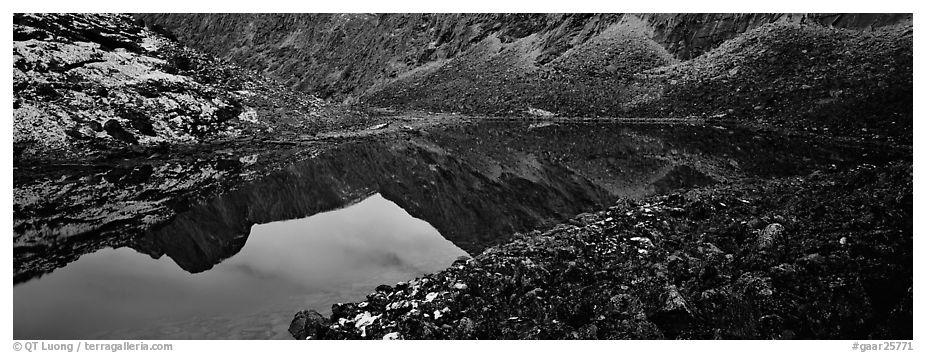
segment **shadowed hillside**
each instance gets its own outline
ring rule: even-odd
[[[912,16],[900,14],[413,14],[355,15],[271,14],[231,14],[225,15],[145,14],[138,17],[165,26],[186,43],[279,78],[292,87],[338,101],[361,102],[367,106],[504,116],[548,114],[589,117],[678,118],[716,118],[791,129],[880,138],[888,136],[906,140],[912,126]]]

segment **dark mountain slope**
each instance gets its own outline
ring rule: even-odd
[[[559,114],[593,116],[620,110],[640,95],[640,88],[629,84],[635,73],[666,65],[676,61],[672,56],[650,38],[645,24],[634,18],[629,17],[606,28],[545,63],[538,64],[547,60],[537,48],[543,40],[538,35],[531,35],[513,43],[506,44],[496,37],[490,37],[466,53],[431,71],[400,78],[367,95],[364,101],[375,106],[394,106],[415,109],[451,111],[499,115],[521,115],[535,108]]]
[[[795,130],[829,131],[837,134],[881,137],[890,136],[906,143],[911,143],[913,97],[912,24],[908,22],[897,25],[863,32],[789,23],[766,25],[746,33],[697,58],[672,66],[644,72],[645,80],[659,85],[658,96],[630,112],[639,116],[666,117],[712,117],[752,123],[766,123]]]
[[[332,98],[376,107],[496,115],[548,115],[653,118],[716,118],[783,128],[879,138],[888,136],[908,142],[912,124],[912,16],[901,14],[389,14],[382,15],[242,14],[220,15],[144,14],[139,17],[169,27],[185,42],[282,79],[291,86]]]
[[[272,75],[299,89],[316,92],[322,96],[340,98],[357,96],[376,83],[462,54],[489,36],[494,36],[505,42],[511,42],[543,30],[554,38],[545,46],[558,49],[558,42],[569,41],[573,36],[595,31],[598,21],[614,21],[616,16],[518,14],[384,14],[378,15],[356,14],[137,14],[138,18],[167,27],[186,43]]]
[[[376,83],[459,56],[479,46],[487,38],[494,37],[503,43],[512,43],[531,36],[538,64],[542,65],[607,29],[609,25],[631,18],[642,21],[649,29],[648,36],[674,56],[683,60],[695,57],[748,30],[777,21],[821,24],[830,27],[867,29],[895,23],[912,16],[904,14],[861,14],[849,15],[827,14],[646,14],[634,15],[612,14],[135,14],[138,18],[167,27],[184,43],[276,77],[297,88],[336,98],[355,97]]]

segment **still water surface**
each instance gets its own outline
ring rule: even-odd
[[[394,203],[376,194],[352,206],[299,219],[252,225],[246,244],[240,252],[204,272],[193,274],[184,271],[167,256],[155,259],[128,248],[106,249],[90,254],[48,275],[14,287],[15,339],[42,338],[46,339],[107,338],[135,339],[176,338],[208,339],[235,338],[291,338],[286,331],[293,313],[304,308],[313,308],[325,314],[333,303],[361,299],[379,284],[403,281],[445,268],[465,252],[444,238],[427,222],[414,218]]]

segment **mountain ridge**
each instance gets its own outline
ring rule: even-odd
[[[309,91],[329,98],[361,93],[377,79],[390,78],[430,63],[456,57],[491,35],[507,44],[532,35],[542,36],[538,62],[543,64],[599,33],[609,25],[633,16],[648,25],[651,38],[680,60],[691,59],[748,30],[773,22],[811,23],[837,28],[870,29],[894,24],[913,17],[906,14],[377,14],[134,14],[138,19],[166,27],[185,43],[248,67],[260,69],[299,90]]]

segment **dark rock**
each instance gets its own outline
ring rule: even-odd
[[[580,339],[587,340],[598,339],[598,327],[594,324],[588,324],[581,327],[577,330],[579,340]]]
[[[294,318],[292,321],[288,330],[293,337],[299,340],[322,338],[329,325],[329,321],[324,316],[313,310],[307,310],[296,313]]]
[[[781,337],[781,327],[783,323],[783,318],[775,313],[770,315],[765,315],[759,319],[759,330],[762,337],[773,339]]]
[[[193,70],[194,68],[194,63],[189,57],[181,55],[175,55],[170,57],[167,61],[168,65],[165,69],[166,71],[174,73],[178,73]]]
[[[798,259],[797,263],[803,266],[808,267],[817,266],[823,263],[824,257],[817,253],[813,253],[804,256]]]
[[[711,285],[718,276],[719,272],[715,266],[709,265],[705,265],[701,270],[699,274],[699,280],[703,282],[703,285],[707,287],[711,287]]]
[[[145,135],[152,136],[156,136],[153,125],[148,115],[133,109],[125,109],[120,112],[119,116],[128,121],[130,126]]]
[[[87,137],[78,131],[74,129],[67,129],[66,131],[65,129],[65,134],[70,137],[77,139],[84,139]]]
[[[107,97],[109,94],[109,90],[104,86],[95,86],[91,92],[95,95],[101,97]]]
[[[137,166],[127,175],[120,181],[126,184],[138,184],[146,182],[149,179],[153,172],[153,166],[145,164]]]
[[[111,183],[116,183],[129,174],[132,170],[131,168],[117,167],[112,169],[105,174],[104,173],[103,179]]]
[[[184,212],[190,210],[192,206],[192,202],[189,197],[185,196],[179,196],[181,197],[172,198],[166,201],[165,205],[172,210],[177,213]]]
[[[237,104],[233,104],[233,105],[221,107],[215,113],[217,121],[222,122],[235,118],[236,118],[243,112],[243,108]]]
[[[764,223],[761,219],[757,218],[751,218],[747,223],[747,227],[751,229],[757,229],[763,226],[765,224]]]
[[[35,94],[40,98],[46,101],[51,101],[59,99],[64,96],[55,88],[55,86],[49,83],[38,83],[35,88]]]
[[[237,170],[241,168],[242,164],[239,159],[219,159],[216,163],[216,169],[224,171],[228,171]]]
[[[13,35],[14,41],[42,40],[49,37],[49,33],[41,29],[36,29],[23,26],[14,26]]]
[[[585,275],[584,270],[581,265],[574,261],[567,262],[567,268],[563,275],[565,280],[571,282],[580,282],[585,279]]]
[[[353,303],[339,303],[332,305],[332,311],[331,320],[334,321],[341,318],[353,318],[357,313],[357,305]]]
[[[365,307],[364,310],[372,310],[377,311],[384,310],[387,303],[386,295],[382,292],[377,291],[377,292],[367,295],[367,303],[368,307]]]
[[[693,320],[693,316],[686,301],[675,285],[669,285],[666,289],[665,297],[666,297],[664,305],[650,317],[650,320],[662,331],[666,338],[675,339],[681,331],[688,327]]]
[[[131,126],[137,130],[141,133],[148,136],[156,136],[156,132],[155,132],[153,124],[148,120],[132,120],[130,122]]]
[[[137,138],[132,134],[124,129],[120,123],[114,119],[110,119],[105,122],[103,129],[112,137],[117,140],[125,142],[131,144],[137,144],[138,142]]]
[[[103,130],[103,125],[96,121],[89,121],[87,124],[88,127],[93,131],[98,132],[102,132]]]
[[[456,327],[457,334],[459,339],[472,339],[475,335],[475,322],[471,319],[467,317],[463,317],[457,322]]]
[[[119,167],[114,168],[105,174],[103,178],[113,184],[124,185],[139,184],[148,180],[153,172],[153,167],[150,165],[140,165],[133,168]]]

